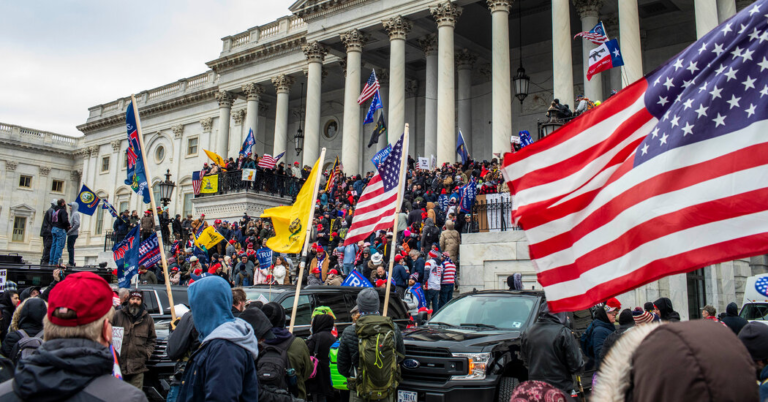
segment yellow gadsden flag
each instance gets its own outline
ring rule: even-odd
[[[224,237],[215,230],[213,226],[208,226],[200,235],[195,241],[195,244],[199,246],[203,246],[207,249],[210,249],[220,242],[225,239]]]
[[[261,217],[264,218],[271,218],[276,236],[267,240],[267,247],[278,253],[282,253],[297,254],[301,252],[305,240],[307,227],[310,224],[309,219],[310,212],[314,205],[313,194],[320,167],[321,160],[319,158],[312,169],[310,174],[297,196],[295,203],[291,206],[286,206],[276,207],[265,210]]]
[[[227,162],[219,155],[211,151],[205,150],[204,151],[209,158],[221,168],[222,168],[224,171],[226,166]]]
[[[200,193],[216,193],[218,190],[218,174],[214,174],[216,175],[212,175],[204,176],[201,180]]]

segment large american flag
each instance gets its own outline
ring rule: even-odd
[[[285,153],[284,151],[276,157],[273,157],[268,154],[264,154],[260,160],[258,166],[265,169],[274,169],[277,163],[282,157]]]
[[[366,101],[372,97],[380,88],[380,84],[375,74],[375,70],[373,70],[361,93],[357,101],[360,106]]]
[[[403,144],[404,135],[401,135],[391,152],[383,161],[363,192],[357,204],[351,227],[346,236],[344,245],[349,245],[365,239],[374,231],[379,230],[391,229],[393,225],[394,213],[397,207],[398,189],[403,186],[399,181],[402,155],[407,155],[407,144]]]
[[[768,68],[768,0],[758,1],[709,33],[662,66],[546,138],[505,157],[503,172],[513,195],[514,220],[525,229],[539,282],[543,285],[551,311],[572,311],[587,308],[601,301],[669,275],[687,272],[707,265],[768,252]]]
[[[193,190],[195,195],[199,195],[200,193],[201,182],[204,175],[204,171],[194,171],[192,177]]]

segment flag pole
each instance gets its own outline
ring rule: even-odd
[[[305,239],[301,255],[299,274],[297,280],[289,328],[289,332],[293,333],[301,287],[306,263],[306,259],[312,227],[312,221],[314,217],[315,205],[319,189],[320,179],[320,171],[316,172],[316,173],[312,199],[311,204]],[[322,162],[325,158],[326,148],[322,148],[320,158],[321,162],[318,166],[318,169],[322,170]]]
[[[403,151],[401,155],[401,161],[399,175],[396,208],[393,217],[393,233],[391,245],[387,283],[383,310],[382,315],[387,316],[388,307],[391,289],[391,285],[393,270],[395,255],[397,248],[397,242],[396,242],[398,230],[397,224],[398,220],[398,215],[401,211],[404,183],[405,185],[405,168],[407,165],[407,154],[405,151],[408,143],[409,131],[409,123],[405,124],[403,139]]]
[[[157,234],[166,288],[171,312],[171,328],[175,330],[175,325],[176,317],[173,300],[168,271],[167,261],[163,244],[162,232],[155,232]],[[132,93],[131,98],[131,103],[136,121],[138,137],[142,152],[142,162],[144,166],[145,175],[147,176],[147,183],[149,187],[151,179],[151,175],[149,171],[146,159],[147,155],[144,143],[139,114],[134,95]],[[160,221],[158,216],[153,192],[151,186],[144,191],[149,191],[150,197],[150,206],[153,213],[154,219],[158,227]]]

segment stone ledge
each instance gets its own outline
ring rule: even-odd
[[[285,205],[291,205],[293,200],[289,197],[281,197],[264,194],[244,192],[219,195],[214,195],[196,198],[195,197],[192,201],[196,214],[205,214],[207,220],[216,219],[239,220],[246,211],[250,217],[257,217],[261,215],[265,209]]]

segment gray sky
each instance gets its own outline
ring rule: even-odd
[[[102,0],[0,0],[0,122],[74,136],[83,135],[75,128],[86,121],[89,107],[113,101],[120,97],[166,84],[207,70],[205,63],[218,57],[222,47],[220,39],[272,21],[289,13],[288,8],[295,0],[142,0],[124,1]]]

